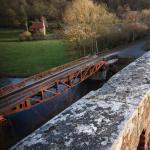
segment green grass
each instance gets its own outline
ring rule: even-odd
[[[14,29],[0,29],[0,42],[7,42],[12,41],[10,42],[17,41],[18,41],[18,35],[24,30]]]
[[[2,29],[4,30],[0,30],[0,73],[4,73],[10,75],[29,75],[37,73],[59,65],[67,62],[71,60],[68,56],[69,51],[68,51],[67,47],[63,41],[61,40],[54,40],[34,41],[30,41],[22,42],[18,41],[17,37],[20,32],[19,30],[10,30]]]

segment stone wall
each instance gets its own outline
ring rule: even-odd
[[[10,149],[16,149],[20,150],[25,149],[56,149],[54,150],[71,149],[102,150],[112,149],[113,150],[132,150],[137,149],[139,142],[140,136],[142,132],[146,127],[149,123],[150,119],[150,51],[135,61],[112,77],[104,86],[96,91],[92,91],[77,102],[72,105],[64,111],[49,121],[40,128],[30,135],[18,143]]]
[[[143,130],[148,130],[149,132],[148,126],[150,123],[150,90],[144,97],[139,105],[136,109],[135,111],[124,127],[123,131],[120,134],[117,138],[115,142],[113,143],[112,148],[114,150],[127,150],[132,150],[137,149],[138,143],[139,145],[140,136]],[[147,141],[143,141],[145,144],[149,141],[145,139],[143,139]],[[149,135],[144,138],[149,138]],[[147,147],[147,145],[144,146]]]

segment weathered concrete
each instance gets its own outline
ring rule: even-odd
[[[119,72],[115,75],[101,88],[96,91],[92,91],[77,102],[61,113],[55,117],[33,133],[13,147],[12,149],[53,149],[57,150],[66,149],[76,149],[97,150],[95,149],[104,150],[110,149],[117,150],[132,150],[136,149],[139,142],[139,137],[143,130],[150,121],[150,81],[150,51],[143,56]]]

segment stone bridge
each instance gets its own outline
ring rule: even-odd
[[[75,103],[58,115],[49,121],[33,133],[18,143],[10,149],[16,149],[20,150],[27,149],[49,149],[60,150],[64,149],[67,150],[72,149],[79,150],[83,149],[90,150],[105,150],[109,149],[116,150],[128,150],[143,149],[147,149],[148,144],[150,116],[150,52],[148,52],[112,77],[108,82],[104,84],[102,88],[98,89],[97,91],[93,91],[88,94]]]

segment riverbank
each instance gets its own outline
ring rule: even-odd
[[[150,43],[150,39],[148,38],[143,40],[142,40],[134,42],[135,43],[131,43],[125,46],[126,45],[119,46],[116,48],[112,49],[112,52],[119,51],[115,54],[118,55],[122,62],[123,62],[124,59],[125,62],[129,60],[126,59],[135,59],[139,57],[145,53],[146,51],[144,49],[145,45],[149,44]],[[28,77],[27,73],[26,75],[22,74],[14,74],[10,73],[12,74],[4,73],[6,74],[0,74],[0,87],[7,86],[5,85],[17,83],[23,79],[24,78]],[[59,57],[53,55],[53,59],[51,59],[56,61],[58,60],[61,64],[61,60],[60,57],[62,56],[57,56]],[[70,57],[71,58],[66,57],[66,61],[69,61],[69,59],[72,59],[76,57],[77,57],[76,53],[75,53],[71,55],[72,57],[72,58]],[[66,52],[66,56],[69,54],[67,53],[69,52],[65,51]],[[62,57],[64,60],[63,56]],[[49,65],[51,65],[50,63]]]
[[[21,31],[22,30],[11,29],[13,30],[4,29],[0,29],[0,54],[1,52],[0,59],[0,76],[3,77],[24,77],[32,75],[42,71],[44,71],[62,64],[66,63],[79,57],[79,51],[75,51],[69,50],[69,49],[63,40],[53,40],[33,41],[28,41],[22,42],[18,40],[18,36]],[[149,38],[145,38],[147,39],[137,41],[133,43],[129,43],[128,45],[121,45],[116,48],[109,50],[112,51],[118,49],[124,49],[133,45],[136,45],[136,43],[141,43],[145,42]],[[133,49],[137,51],[135,48]],[[141,46],[144,47],[144,45]]]
[[[0,63],[1,61],[0,68],[0,76],[1,78],[5,77],[14,78],[20,78],[24,77],[24,78],[34,74],[40,71],[44,71],[57,66],[68,62],[74,59],[79,57],[77,53],[75,51],[71,52],[65,48],[63,41],[53,41],[44,41],[46,42],[40,41],[35,41],[34,45],[42,43],[43,43],[43,48],[39,49],[41,48],[36,49],[36,47],[32,47],[32,51],[29,47],[28,43],[24,43],[27,47],[27,50],[20,49],[13,51],[13,48],[12,51],[13,55],[7,55],[7,53],[11,53],[11,51],[9,48],[5,51],[1,53],[0,57]],[[136,58],[145,53],[144,48],[145,44],[150,42],[149,38],[145,38],[147,39],[140,40],[133,43],[129,43],[128,45],[122,45],[110,50],[114,51],[117,50],[122,49],[121,55],[126,55],[128,58],[131,55]],[[25,55],[29,55],[29,57],[30,58],[26,59],[28,56]],[[40,55],[41,51],[44,54]],[[29,43],[30,44],[32,45],[34,43]],[[0,48],[1,46],[1,41],[0,43]],[[20,45],[18,45],[19,49]],[[46,48],[45,46],[46,43]],[[60,44],[59,46],[57,45]],[[55,47],[54,49],[52,48]],[[38,53],[39,55],[36,54]],[[1,48],[0,51],[1,52]]]

